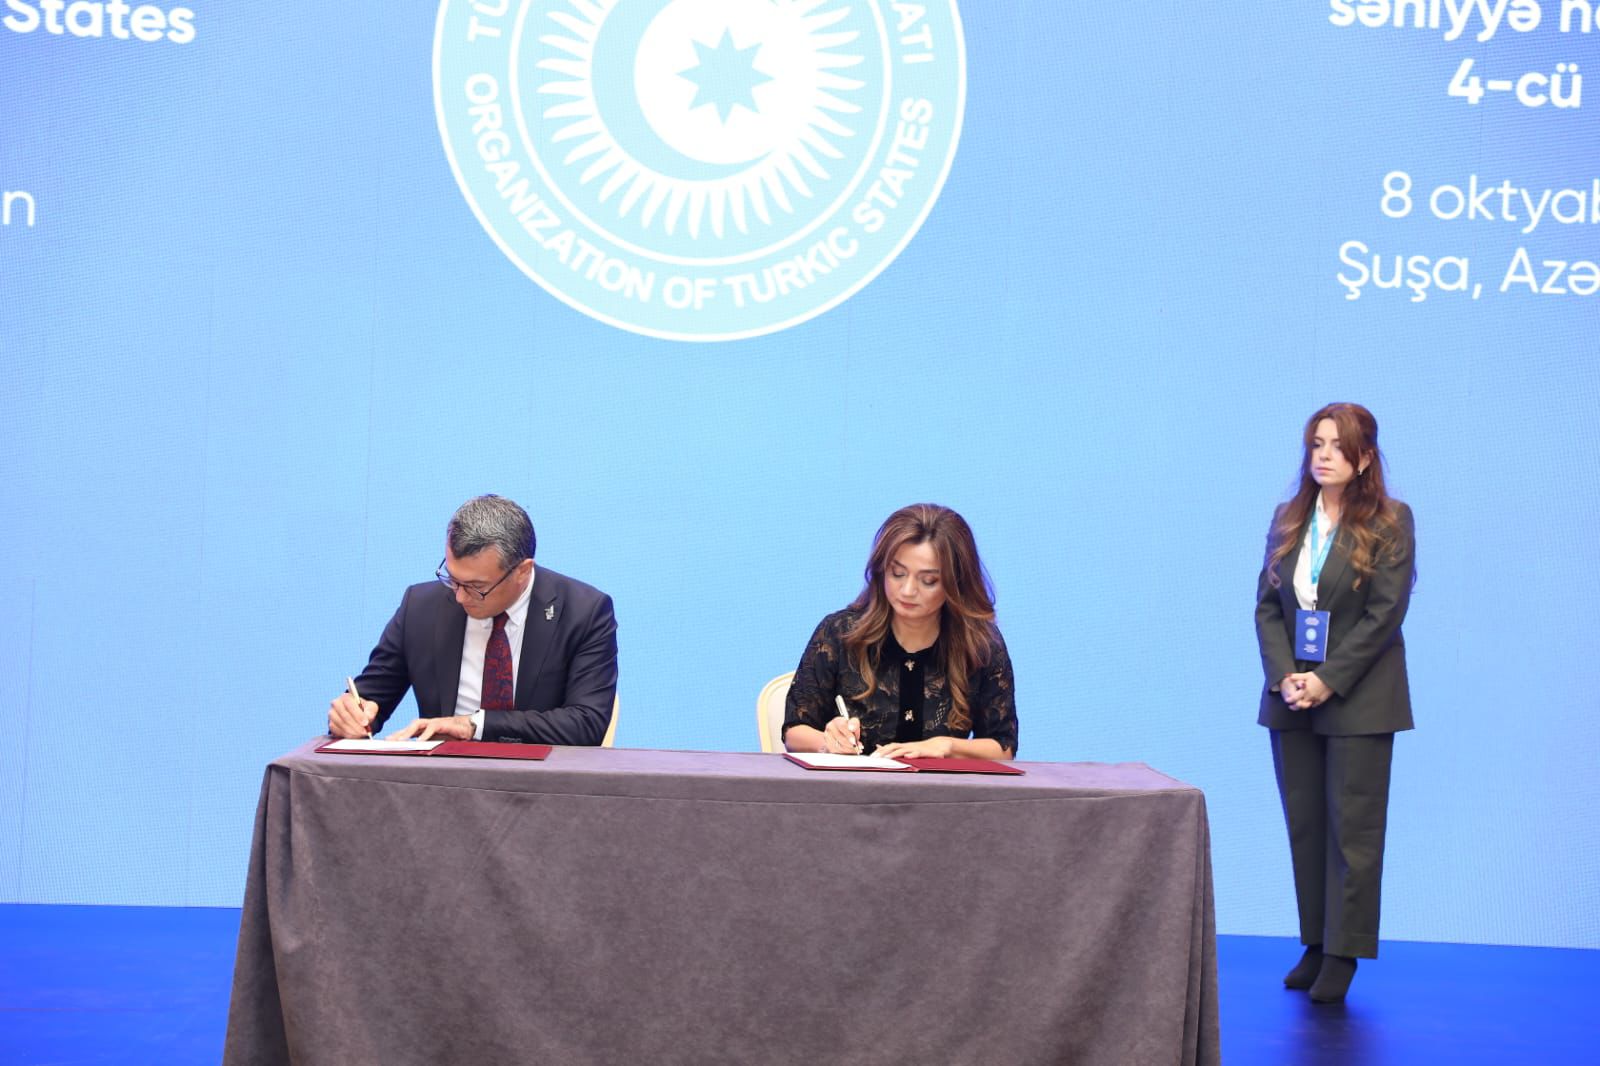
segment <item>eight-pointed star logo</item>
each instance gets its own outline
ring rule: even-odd
[[[715,47],[708,47],[698,41],[693,42],[699,55],[697,64],[679,73],[697,86],[696,95],[690,105],[691,109],[705,105],[714,106],[725,124],[735,106],[742,106],[753,112],[760,111],[753,94],[754,86],[773,79],[755,69],[754,54],[759,50],[759,44],[742,49],[732,45],[730,32],[725,30],[722,38]]]
[[[938,198],[959,141],[965,98],[964,45],[956,3],[913,4],[855,0],[442,0],[436,29],[434,75],[437,120],[458,183],[482,225],[509,258],[552,295],[598,320],[646,335],[681,340],[724,340],[757,336],[793,326],[838,305],[871,281],[910,241]]]

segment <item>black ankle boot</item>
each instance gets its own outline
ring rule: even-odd
[[[1343,1002],[1357,967],[1357,959],[1328,954],[1323,956],[1322,966],[1318,975],[1310,990],[1310,998],[1317,1003],[1334,1003]]]
[[[1289,988],[1303,990],[1311,988],[1320,971],[1324,957],[1321,948],[1321,944],[1307,946],[1300,961],[1283,978],[1284,985]]]

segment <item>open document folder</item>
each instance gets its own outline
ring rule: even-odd
[[[372,738],[334,740],[315,749],[316,753],[442,756],[527,760],[541,761],[548,757],[552,749],[551,745],[455,740],[388,740]]]
[[[1023,770],[1008,763],[984,759],[956,758],[913,758],[891,759],[874,756],[824,753],[802,753],[786,752],[785,758],[807,769],[815,770],[968,773],[1022,775]]]

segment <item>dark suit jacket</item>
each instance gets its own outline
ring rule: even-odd
[[[515,710],[486,713],[483,739],[571,745],[600,745],[610,721],[618,676],[616,625],[611,597],[588,585],[541,566],[536,566],[515,684]],[[467,617],[448,588],[434,580],[409,587],[356,682],[362,696],[379,704],[375,730],[385,722],[408,689],[414,689],[422,717],[450,716],[455,713]]]
[[[1350,544],[1343,527],[1338,531],[1317,583],[1318,609],[1330,611],[1327,659],[1321,665],[1293,658],[1295,616],[1298,606],[1292,582],[1300,551],[1290,554],[1278,563],[1279,587],[1272,587],[1265,567],[1259,579],[1255,623],[1266,681],[1260,701],[1258,724],[1277,730],[1311,730],[1323,735],[1355,735],[1394,732],[1413,728],[1402,628],[1414,577],[1415,538],[1412,513],[1406,505],[1397,503],[1400,532],[1399,550],[1393,560],[1381,562],[1373,574],[1356,585],[1358,574],[1350,565]],[[1313,670],[1335,693],[1325,703],[1308,711],[1291,710],[1273,688],[1287,673]]]

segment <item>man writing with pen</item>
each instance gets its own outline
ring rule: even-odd
[[[392,735],[392,739],[459,739],[579,745],[600,745],[609,724],[617,685],[616,623],[611,598],[593,587],[534,564],[535,532],[526,511],[510,500],[490,495],[475,498],[462,505],[448,523],[445,556],[432,581],[409,587],[361,673],[330,705],[327,729],[338,738],[363,738],[376,735],[409,689],[415,692],[420,718]]]

